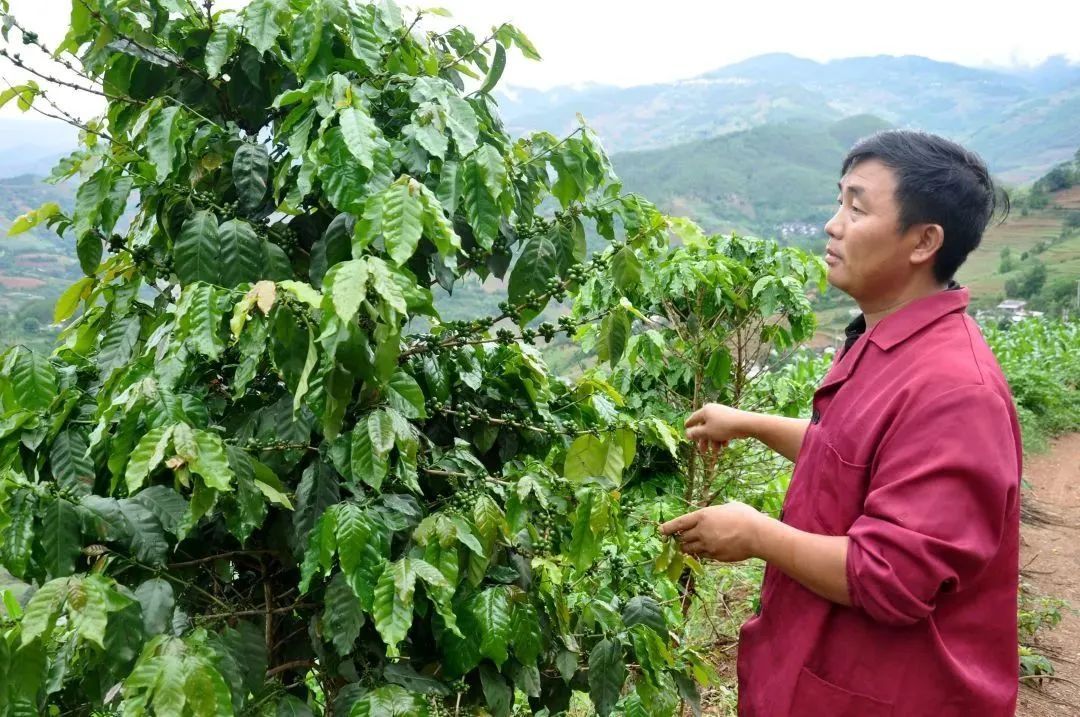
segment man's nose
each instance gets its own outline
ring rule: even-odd
[[[832,239],[838,239],[839,237],[841,220],[839,219],[840,215],[840,211],[838,210],[831,219],[827,221],[824,227],[824,230],[827,236]]]

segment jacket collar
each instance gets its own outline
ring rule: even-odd
[[[911,303],[884,318],[869,331],[868,339],[884,351],[888,351],[944,316],[952,313],[965,311],[970,302],[970,290],[964,286],[938,292]]]
[[[883,350],[887,351],[947,314],[965,310],[969,303],[970,293],[967,288],[956,286],[911,303],[884,318],[864,335],[831,366],[817,392],[822,393],[845,382],[853,372],[870,341]]]

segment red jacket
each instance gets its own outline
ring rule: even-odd
[[[1018,687],[1017,614],[1021,440],[1010,391],[996,361],[973,320],[966,315],[967,288],[939,293],[908,305],[876,324],[834,363],[814,397],[814,415],[798,456],[781,520],[806,532],[850,537],[847,570],[852,607],[841,606],[817,596],[774,568],[766,567],[759,614],[743,625],[738,656],[739,712],[743,717],[1013,717]]]

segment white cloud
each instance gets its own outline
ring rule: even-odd
[[[1080,26],[1080,3],[1055,0],[1028,0],[1022,6],[999,11],[984,1],[909,0],[905,3],[857,3],[850,0],[725,2],[694,0],[636,3],[612,0],[432,0],[453,12],[455,19],[479,33],[505,20],[514,23],[530,36],[545,60],[537,64],[513,53],[504,76],[504,84],[540,88],[589,82],[628,86],[686,78],[765,52],[786,52],[818,60],[877,54],[913,54],[970,65],[1031,65],[1058,53],[1080,62],[1080,45],[1076,41],[1076,28]],[[56,46],[66,30],[71,0],[11,0],[11,12],[23,23],[39,32],[47,46]],[[58,88],[53,98],[85,118],[101,107],[95,99]],[[8,63],[0,62],[2,75],[13,82],[24,76]],[[433,16],[427,27],[443,28],[447,21]],[[40,60],[41,56],[17,44],[12,48]],[[230,0],[217,6],[242,7],[242,0]],[[13,105],[2,110],[3,115],[19,114]]]

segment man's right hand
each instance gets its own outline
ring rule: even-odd
[[[687,438],[696,443],[700,452],[708,457],[714,451],[724,448],[731,439],[754,438],[793,462],[797,457],[810,422],[806,419],[790,418],[744,411],[716,403],[708,403],[691,415],[685,422]]]
[[[746,412],[719,403],[708,403],[691,415],[685,422],[687,439],[697,443],[700,452],[705,453],[725,447],[730,440],[750,437],[745,426]]]

